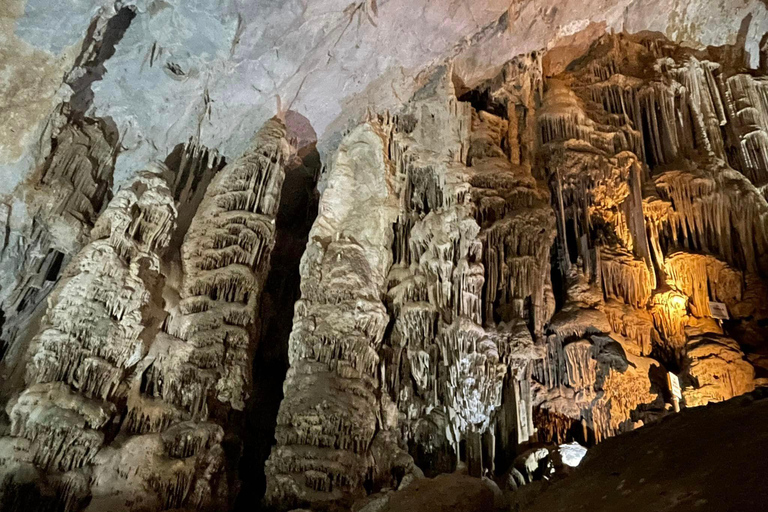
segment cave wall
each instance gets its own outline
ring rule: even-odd
[[[658,0],[658,18],[638,2],[549,6],[525,1],[476,9],[441,1],[424,8],[414,29],[412,9],[398,3],[246,5],[160,2],[74,2],[59,21],[37,0],[17,0],[0,9],[8,64],[0,111],[10,114],[0,140],[4,170],[0,263],[2,414],[0,418],[0,509],[5,510],[222,510],[255,507],[266,484],[266,507],[340,509],[373,492],[405,485],[417,478],[462,469],[474,476],[501,475],[530,443],[579,440],[590,445],[670,413],[665,371],[680,375],[686,407],[724,400],[764,385],[767,374],[768,108],[765,52],[758,43],[768,19],[762,3],[692,2],[683,8]],[[726,304],[729,321],[713,319],[712,301]],[[610,29],[664,31],[608,35]],[[432,33],[429,48],[418,42]]]
[[[563,72],[545,77],[542,53],[534,52],[511,59],[498,75],[458,98],[453,68],[440,68],[401,110],[371,118],[345,137],[325,178],[327,184],[302,268],[302,298],[297,304],[290,344],[291,364],[278,419],[277,444],[267,464],[267,503],[277,507],[343,508],[365,493],[393,487],[421,472],[430,475],[462,468],[476,477],[506,471],[513,456],[533,442],[598,442],[667,415],[673,408],[666,381],[667,370],[682,377],[685,406],[694,407],[744,394],[765,382],[759,362],[765,350],[765,237],[768,218],[764,193],[762,77],[746,74],[738,62],[722,60],[722,51],[699,52],[682,48],[655,34],[603,36]],[[388,193],[385,205],[366,196],[370,180],[387,178],[377,190]],[[353,235],[347,223],[360,227],[357,200],[366,206],[365,230]],[[726,304],[730,318],[717,322],[710,301]],[[348,170],[352,147],[362,153],[353,160],[369,173]]]

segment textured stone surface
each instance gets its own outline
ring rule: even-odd
[[[744,19],[751,16],[744,32],[752,64],[757,66],[759,37],[768,27],[766,7],[758,1],[735,4],[725,0],[702,0],[681,4],[674,0],[639,1],[563,2],[552,4],[529,1],[505,2],[493,1],[480,5],[447,0],[418,6],[402,1],[348,3],[333,1],[306,3],[294,0],[257,4],[232,0],[220,3],[142,0],[116,3],[94,0],[69,0],[53,13],[45,0],[13,0],[0,10],[7,61],[3,100],[16,125],[3,125],[3,164],[12,165],[14,180],[3,184],[6,193],[25,176],[34,157],[33,142],[58,98],[67,99],[71,93],[57,80],[69,71],[93,16],[108,20],[122,6],[135,10],[136,16],[105,67],[107,73],[93,85],[94,99],[89,115],[114,119],[126,150],[118,161],[118,182],[149,159],[165,156],[175,145],[198,133],[203,144],[231,156],[243,152],[248,139],[232,135],[252,132],[274,113],[275,96],[309,119],[322,139],[331,139],[369,106],[380,109],[402,102],[418,87],[417,75],[426,66],[447,57],[458,56],[457,73],[469,86],[490,75],[513,55],[557,44],[565,46],[591,24],[608,29],[654,30],[692,46],[735,44]],[[41,64],[28,66],[30,56]],[[430,45],[422,43],[428,34]]]
[[[253,508],[265,485],[268,507],[344,510],[357,501],[369,509],[416,506],[396,502],[410,488],[442,486],[420,478],[456,471],[483,478],[476,502],[502,506],[500,491],[487,477],[500,477],[509,489],[535,489],[559,462],[554,446],[576,440],[588,446],[654,421],[673,410],[665,373],[680,373],[684,408],[729,399],[766,383],[768,297],[768,81],[754,68],[768,19],[764,2],[640,0],[487,3],[378,1],[344,2],[66,1],[55,11],[43,0],[10,1],[0,8],[2,28],[0,162],[7,178],[0,186],[0,370],[4,411],[0,416],[0,508],[11,510],[220,510]],[[719,322],[714,302],[724,304],[731,318]]]

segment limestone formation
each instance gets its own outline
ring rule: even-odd
[[[168,334],[184,341],[188,351],[182,368],[166,366],[157,360],[156,372],[147,386],[156,387],[155,379],[161,379],[164,383],[157,382],[157,391],[167,400],[185,409],[195,417],[207,415],[206,396],[215,390],[217,400],[237,410],[242,410],[249,386],[256,310],[269,266],[271,251],[274,244],[274,223],[289,150],[283,123],[275,118],[258,132],[249,151],[219,172],[211,182],[192,222],[181,249],[183,278],[178,309],[172,312],[165,329]]]
[[[383,300],[387,271],[392,262],[393,225],[398,214],[394,178],[386,151],[389,141],[388,126],[377,119],[355,128],[341,144],[328,176],[328,185],[320,201],[317,219],[310,233],[307,248],[301,262],[301,299],[296,303],[293,328],[289,342],[290,367],[284,386],[285,395],[277,420],[276,437],[278,444],[267,463],[267,499],[285,509],[305,503],[319,506],[363,493],[363,484],[374,476],[375,462],[371,454],[372,444],[380,421],[398,421],[377,398],[379,387],[379,351],[389,319]]]
[[[745,358],[738,343],[731,339],[711,334],[692,337],[688,342],[685,348],[684,365],[682,369],[684,377],[688,381],[684,395],[686,405],[692,407],[704,405],[710,402],[717,402],[725,400],[753,391],[755,387],[755,369]]]
[[[23,506],[33,497],[22,498],[19,493],[30,493],[34,487],[40,495],[35,506],[77,510],[90,496],[88,481],[91,466],[121,420],[120,411],[136,379],[136,373],[162,321],[162,291],[161,260],[175,227],[177,212],[160,168],[156,167],[139,174],[115,196],[90,233],[92,239],[64,270],[62,278],[49,297],[47,310],[39,332],[32,341],[26,371],[26,389],[8,402],[6,409],[11,427],[2,442],[12,450],[5,450],[1,468],[3,475],[3,505],[12,511]]]
[[[180,507],[211,509],[227,505],[227,458],[223,445],[225,432],[237,426],[227,422],[227,409],[242,409],[249,390],[250,364],[257,326],[255,317],[274,242],[274,219],[290,149],[281,120],[274,119],[255,135],[251,149],[217,174],[218,158],[189,143],[174,176],[162,164],[140,173],[117,193],[91,229],[91,241],[68,265],[53,292],[40,330],[31,343],[24,390],[5,406],[10,423],[2,459],[3,509],[19,510],[27,504],[60,510],[163,510]],[[195,215],[186,233],[177,233],[177,211]],[[174,244],[184,236],[180,260]],[[196,193],[200,181],[211,184]],[[39,498],[25,495],[36,488]]]
[[[168,1],[102,7],[94,18],[43,129],[30,157],[35,173],[0,200],[0,398],[0,511],[126,512],[244,510],[387,510],[425,500],[416,491],[465,482],[486,508],[508,505],[494,478],[521,496],[556,475],[558,445],[592,446],[685,408],[731,399],[768,383],[768,80],[746,55],[755,27],[751,10],[734,44],[697,50],[671,41],[658,32],[608,33],[597,23],[558,25],[557,44],[533,38],[510,53],[504,45],[519,34],[532,2],[507,5],[476,34],[455,44],[431,39],[430,66],[410,67],[412,48],[398,45],[367,54],[372,62],[341,90],[325,91],[345,64],[360,72],[349,52],[366,51],[367,41],[349,42],[379,27],[384,46],[394,2],[355,2],[340,13],[307,3],[298,18],[276,15],[290,8],[275,4],[257,15],[276,24],[259,30],[246,5],[227,6],[225,20],[209,15],[218,8]],[[537,6],[535,18],[553,26],[571,15]],[[276,42],[254,56],[241,46],[248,38]],[[144,48],[141,38],[156,25],[174,28]],[[263,122],[265,96],[279,112],[251,137],[253,125]],[[633,27],[634,1],[612,6]],[[206,20],[205,30],[187,30],[188,13]],[[672,373],[680,377],[682,400],[670,393]],[[8,40],[17,46],[25,26],[13,26]],[[147,102],[139,108],[125,108],[127,96]],[[27,0],[22,19],[41,10]],[[176,32],[195,36],[179,47]],[[395,82],[386,67],[401,62]],[[124,80],[128,68],[141,78]]]
[[[629,368],[618,381],[615,367],[606,377],[599,377],[599,351],[589,360],[590,344],[583,340],[549,348],[550,357],[560,361],[552,380],[573,387],[592,380],[602,395],[581,417],[584,426],[593,428],[597,439],[636,419],[640,409],[652,407],[659,386],[649,381],[648,365],[681,364],[691,376],[684,380],[692,389],[685,395],[692,406],[745,393],[754,387],[754,371],[741,354],[736,341],[734,356],[707,356],[714,344],[702,342],[723,331],[711,318],[710,302],[720,302],[741,322],[751,323],[747,282],[764,282],[766,209],[756,176],[754,156],[746,166],[744,139],[758,140],[759,136],[746,135],[740,111],[752,115],[761,108],[755,94],[735,106],[735,97],[746,98],[758,83],[743,75],[730,76],[729,63],[714,63],[693,52],[681,51],[660,38],[618,35],[603,37],[575,67],[548,81],[539,118],[539,139],[547,173],[555,193],[558,216],[560,267],[566,271],[576,265],[582,288],[601,286],[606,302],[569,291],[565,306],[548,327],[559,337],[584,335],[585,329],[607,332],[592,320],[591,307],[607,315],[614,339],[624,346]],[[568,401],[569,393],[552,393],[541,403],[551,417],[578,419]],[[718,360],[729,360],[738,384],[731,390],[713,386],[707,378],[697,384],[694,368],[701,367],[703,373],[727,380],[729,372],[716,369]],[[611,418],[604,433],[598,426],[606,413]],[[637,385],[631,385],[632,373],[643,377]],[[712,359],[713,366],[704,371],[703,361]],[[661,359],[661,363],[642,357],[650,355]],[[577,370],[575,381],[570,375],[571,369]],[[597,406],[605,399],[608,408]]]
[[[19,391],[26,361],[27,345],[30,339],[29,330],[44,313],[46,298],[59,278],[59,274],[88,240],[88,234],[103,206],[109,200],[116,155],[112,138],[103,122],[91,119],[76,120],[62,112],[53,117],[60,125],[52,141],[53,149],[35,177],[34,185],[28,193],[24,206],[17,203],[0,204],[4,227],[0,252],[0,298],[4,315],[0,352],[3,357],[0,369],[8,384],[3,396],[7,398],[12,391]],[[13,230],[11,224],[18,215],[17,209],[26,209],[33,220],[21,230]]]

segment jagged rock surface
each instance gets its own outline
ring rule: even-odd
[[[690,51],[653,34],[604,36],[569,66],[559,65],[557,52],[532,51],[478,74],[473,46],[504,39],[511,16],[529,17],[523,2],[454,50],[454,60],[412,80],[400,69],[413,97],[390,112],[380,111],[329,144],[336,150],[320,180],[322,198],[301,265],[301,288],[287,349],[290,364],[275,430],[276,444],[266,465],[268,507],[344,510],[360,497],[405,488],[418,478],[461,469],[476,477],[509,474],[516,487],[530,481],[548,451],[531,444],[579,441],[591,445],[670,413],[665,371],[680,373],[684,407],[732,398],[766,382],[768,347],[763,343],[768,297],[768,105],[765,78],[746,71],[739,48]],[[0,287],[5,414],[0,416],[0,508],[77,511],[223,510],[232,508],[241,481],[237,468],[249,403],[257,341],[274,342],[261,333],[260,303],[276,238],[275,216],[292,150],[285,123],[275,118],[257,133],[244,155],[226,166],[218,151],[199,144],[214,139],[219,149],[245,147],[237,133],[257,121],[237,109],[222,136],[207,133],[233,105],[210,91],[234,78],[265,94],[248,80],[254,72],[238,45],[254,32],[238,14],[231,43],[200,38],[211,60],[226,52],[237,66],[200,74],[195,58],[180,61],[165,40],[154,40],[136,73],[155,80],[160,72],[200,96],[201,108],[180,109],[161,137],[145,139],[119,111],[119,138],[112,118],[88,116],[120,110],[91,89],[122,76],[103,67],[123,35],[134,38],[151,23],[180,19],[173,0],[140,7],[119,4],[100,11],[65,82],[72,91],[42,135],[37,175],[1,207]],[[333,52],[356,16],[358,33],[380,23],[376,1],[350,5],[309,52],[327,63],[340,60]],[[170,152],[165,164],[135,174],[107,205],[118,156],[163,153],[190,120],[195,119],[196,135]],[[298,85],[288,107],[327,111],[316,81],[295,69],[289,82]],[[278,108],[291,125],[306,118],[284,110],[278,95]],[[357,119],[358,105],[350,103],[338,119]],[[717,303],[725,305],[731,319],[720,323]],[[167,110],[179,97],[159,92]],[[579,27],[561,27],[564,34],[578,36]],[[15,226],[27,207],[30,223]],[[556,9],[534,17],[559,19]],[[748,22],[737,41],[747,45]],[[337,130],[326,115],[321,129]],[[136,165],[123,157],[122,172]],[[329,50],[330,33],[341,32]]]
[[[738,140],[730,136],[729,99],[717,85],[727,83],[729,69],[653,36],[605,36],[575,67],[546,80],[538,52],[512,59],[495,78],[457,99],[449,68],[437,72],[396,115],[383,115],[353,130],[342,142],[332,169],[324,176],[327,186],[302,269],[302,299],[297,305],[291,344],[291,364],[278,424],[277,445],[268,464],[267,502],[282,509],[295,506],[342,507],[367,491],[396,486],[379,475],[395,474],[377,452],[380,437],[400,456],[399,478],[415,464],[428,475],[464,467],[476,477],[510,465],[518,448],[532,441],[593,443],[640,426],[670,411],[664,372],[681,368],[687,406],[722,400],[755,389],[755,370],[736,341],[723,337],[724,328],[712,319],[711,301],[724,303],[736,321],[748,326],[763,317],[757,296],[765,278],[766,204],[752,171],[739,171]],[[364,153],[357,162],[372,168],[386,198],[371,200],[371,175],[348,171],[351,148]],[[358,186],[355,198],[340,202],[338,192]],[[365,203],[367,224],[357,215]]]
[[[257,133],[248,152],[216,174],[220,165],[217,156],[191,142],[183,150],[176,176],[161,164],[141,173],[118,192],[92,228],[91,241],[67,267],[51,295],[41,329],[32,341],[26,372],[26,388],[5,406],[9,421],[2,459],[2,510],[21,510],[31,505],[40,510],[116,510],[219,509],[228,506],[227,464],[237,462],[225,453],[225,434],[238,427],[229,411],[242,409],[248,392],[258,304],[274,243],[274,219],[290,150],[282,121],[274,119]],[[177,232],[178,208],[195,214],[187,232]]]

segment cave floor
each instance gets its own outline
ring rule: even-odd
[[[687,410],[630,433],[609,439],[590,450],[577,471],[552,485],[521,509],[526,512],[588,511],[592,512],[613,511],[631,512],[736,511],[768,511],[768,486],[765,479],[768,468],[768,390],[764,388],[723,403]]]

